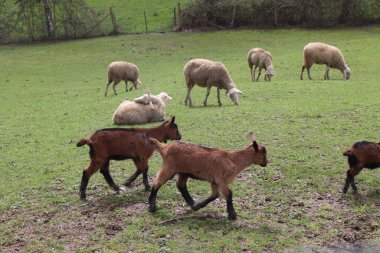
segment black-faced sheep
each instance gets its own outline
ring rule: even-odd
[[[343,189],[343,193],[347,192],[350,184],[354,192],[357,192],[357,187],[354,180],[355,176],[359,174],[359,173],[363,168],[374,169],[380,167],[380,142],[378,143],[363,141],[355,143],[352,147],[347,149],[343,154],[343,155],[348,157],[349,168],[347,171],[347,175]]]
[[[329,68],[333,68],[341,70],[343,74],[343,79],[347,81],[350,77],[350,73],[351,73],[350,69],[345,62],[344,58],[341,52],[337,47],[329,45],[324,43],[317,42],[315,43],[311,43],[307,44],[304,48],[304,64],[302,68],[300,79],[303,80],[303,73],[306,67],[308,76],[311,81],[310,69],[314,63],[317,64],[326,64],[326,69],[324,77],[325,80],[331,79],[329,77]]]
[[[238,150],[229,151],[216,148],[210,148],[194,144],[176,141],[164,146],[156,140],[151,138],[150,142],[160,153],[163,159],[163,164],[154,181],[149,199],[149,208],[150,212],[156,212],[156,195],[161,186],[178,173],[177,187],[188,205],[194,210],[198,210],[217,198],[220,190],[227,202],[228,219],[236,219],[236,215],[232,201],[232,193],[228,186],[243,169],[253,164],[257,164],[264,167],[267,165],[266,148],[256,142],[252,132],[250,132],[249,137],[252,144],[246,148]],[[189,177],[207,181],[211,183],[211,196],[204,200],[196,204],[188,192],[186,183]]]
[[[80,195],[81,199],[86,199],[86,189],[90,178],[98,169],[102,173],[109,186],[118,192],[119,188],[114,182],[110,174],[109,169],[110,160],[121,160],[132,159],[136,167],[136,172],[123,184],[128,186],[143,172],[143,183],[147,191],[149,188],[147,173],[149,167],[148,160],[154,152],[154,147],[147,144],[149,137],[157,139],[160,142],[165,142],[168,140],[177,140],[181,139],[181,135],[175,122],[175,117],[172,117],[161,125],[153,128],[134,128],[128,129],[118,128],[114,128],[98,130],[89,137],[82,139],[77,143],[77,148],[87,144],[90,148],[90,162],[87,168],[83,172],[80,188]]]
[[[139,70],[137,66],[135,64],[123,61],[117,61],[110,63],[108,67],[108,82],[106,86],[105,95],[106,97],[107,95],[109,86],[113,81],[113,90],[115,95],[117,95],[117,93],[115,87],[119,82],[124,80],[126,85],[126,90],[128,93],[128,81],[132,82],[133,86],[130,89],[131,91],[134,86],[136,90],[137,89],[137,85],[142,83],[139,80]]]
[[[165,102],[171,99],[171,97],[166,92],[162,92],[155,96],[149,93],[135,99],[135,101],[131,101],[127,100],[122,102],[115,111],[113,115],[113,120],[115,125],[136,124],[145,124],[145,123],[161,121],[165,120],[166,115],[165,110]]]
[[[271,81],[272,78],[274,74],[274,72],[272,60],[272,55],[267,51],[261,48],[254,48],[249,50],[247,58],[248,58],[248,63],[251,73],[252,82],[253,81],[258,81],[261,74],[262,67],[265,71],[264,80],[267,81]],[[255,72],[257,67],[259,67],[259,73],[257,77],[257,79],[255,79]],[[255,66],[254,68],[253,70],[253,66]]]
[[[204,106],[207,106],[207,100],[212,86],[217,87],[217,97],[219,106],[222,105],[220,98],[220,89],[226,89],[226,95],[233,101],[235,105],[238,105],[238,94],[242,94],[242,92],[236,88],[234,83],[229,74],[225,66],[220,62],[211,61],[206,59],[194,59],[187,62],[183,70],[185,77],[187,88],[187,95],[185,99],[185,105],[193,106],[192,101],[190,94],[192,89],[196,84],[201,87],[207,87],[207,91],[206,96],[204,102],[203,101]]]

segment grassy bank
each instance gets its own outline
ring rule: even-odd
[[[211,251],[233,252],[246,250],[259,251],[279,251],[305,245],[312,247],[331,245],[347,246],[367,240],[379,238],[380,177],[377,171],[365,171],[357,177],[360,195],[341,194],[347,163],[342,154],[345,148],[360,140],[379,141],[380,131],[379,123],[380,105],[378,46],[380,42],[380,26],[353,29],[311,30],[246,30],[203,33],[149,34],[123,36],[28,46],[0,46],[2,64],[0,74],[0,143],[2,176],[0,180],[0,250],[7,252],[14,250],[29,251],[111,251],[152,251],[156,252]],[[175,115],[184,140],[227,149],[238,149],[250,144],[244,137],[247,131],[253,130],[259,143],[266,145],[270,162],[266,168],[256,166],[247,168],[232,186],[238,219],[235,223],[227,221],[225,200],[221,198],[198,212],[192,212],[180,195],[172,180],[158,194],[158,212],[152,216],[147,210],[148,193],[144,192],[140,177],[133,186],[117,196],[109,190],[101,174],[97,172],[90,181],[88,192],[89,199],[86,203],[79,200],[78,189],[82,171],[88,163],[88,148],[75,148],[75,142],[100,128],[113,127],[112,114],[121,101],[140,96],[148,87],[155,94],[164,90],[174,98],[167,103],[167,114]],[[239,106],[233,106],[232,102],[223,96],[223,106],[217,107],[216,90],[212,89],[208,107],[201,106],[206,90],[196,87],[192,93],[195,108],[184,107],[186,91],[182,69],[187,60],[198,57],[222,61],[227,67],[238,88],[244,92]],[[309,41],[322,41],[336,45],[341,49],[352,72],[350,81],[343,81],[341,72],[330,70],[331,81],[323,81],[324,66],[313,66],[311,71],[314,81],[298,80],[303,61],[302,49]],[[107,64],[119,59],[133,62],[139,66],[144,87],[125,95],[123,83],[118,86],[119,96],[103,97],[107,76]],[[246,58],[247,51],[253,47],[263,47],[272,52],[276,74],[272,82],[251,83]],[[111,163],[111,172],[116,182],[120,183],[135,170],[131,161]],[[189,190],[196,200],[202,199],[209,194],[209,183],[191,180]],[[149,173],[151,181],[161,164],[161,158],[156,154],[151,160]]]

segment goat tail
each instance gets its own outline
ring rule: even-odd
[[[76,145],[77,147],[81,147],[87,144],[87,145],[91,146],[92,143],[91,142],[89,138],[84,138],[80,140]]]
[[[153,145],[154,149],[159,151],[162,156],[163,153],[163,149],[165,145],[159,142],[157,139],[153,138],[149,138],[149,144]]]
[[[346,150],[343,154],[345,156],[352,156],[353,154],[352,149],[350,148]]]

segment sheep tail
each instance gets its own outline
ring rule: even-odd
[[[92,144],[89,138],[84,138],[80,140],[76,145],[77,147],[81,147],[87,144],[87,145],[92,146]]]
[[[353,154],[351,147],[350,149],[348,149],[342,154],[345,156],[352,156]]]

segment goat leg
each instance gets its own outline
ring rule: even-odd
[[[189,178],[183,175],[179,175],[176,184],[178,189],[181,193],[184,199],[189,206],[193,209],[194,203],[194,201],[190,194],[189,194],[186,183],[188,179]]]
[[[150,186],[148,181],[148,177],[147,173],[148,169],[147,169],[143,171],[143,183],[145,187],[145,191],[149,191],[150,190]]]
[[[194,206],[191,208],[195,211],[199,210],[199,209],[203,208],[209,204],[209,203],[213,201],[217,198],[219,194],[218,193],[218,186],[214,183],[212,183],[211,186],[211,196],[204,200],[198,203]]]
[[[140,170],[136,170],[136,172],[129,177],[123,184],[124,185],[128,187],[133,183],[131,182],[134,182],[137,177],[142,173]]]
[[[109,186],[113,188],[113,190],[119,193],[120,189],[115,183],[109,171],[109,160],[104,167],[100,170],[101,174],[103,174],[103,175]]]
[[[347,193],[348,189],[353,178],[353,177],[350,172],[350,170],[347,170],[347,175],[345,183],[343,189],[343,193]]]

